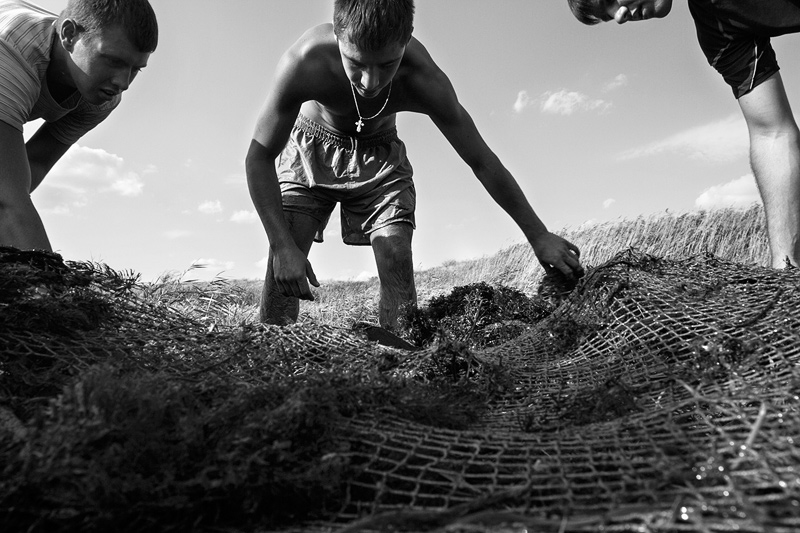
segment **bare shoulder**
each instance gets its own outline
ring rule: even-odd
[[[324,79],[339,65],[338,47],[336,43],[331,23],[314,26],[308,30],[294,43],[284,53],[279,63],[277,75],[278,81],[292,85],[307,86],[307,79]]]
[[[452,84],[444,71],[440,68],[426,48],[420,41],[413,37],[407,46],[401,69],[406,93],[406,103],[409,110],[430,115],[445,112],[458,102]]]

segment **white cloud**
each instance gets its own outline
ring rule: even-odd
[[[593,99],[586,95],[578,92],[572,91],[563,90],[556,92],[545,92],[541,98],[541,111],[545,113],[569,115],[579,111],[598,111],[603,112],[608,110],[612,104],[601,99]]]
[[[137,196],[141,194],[144,186],[143,182],[135,175],[130,175],[112,182],[111,189],[124,196]]]
[[[729,162],[741,157],[747,157],[749,150],[749,138],[746,125],[743,119],[739,114],[729,116],[725,119],[685,130],[659,141],[625,151],[617,157],[621,160],[626,160],[656,155],[664,153],[676,153],[692,159],[705,161],[714,163]]]
[[[515,112],[520,113],[526,108],[533,104],[527,92],[523,90],[518,92],[517,98],[513,106]]]
[[[613,79],[605,84],[602,89],[602,92],[606,93],[610,92],[627,85],[628,83],[628,77],[624,74],[619,74]]]
[[[247,223],[254,223],[259,221],[258,213],[254,210],[241,210],[233,213],[230,218],[231,222],[244,224]]]
[[[197,210],[204,214],[214,214],[222,212],[223,209],[220,201],[216,200],[217,201],[207,201],[199,205]]]
[[[699,208],[709,210],[724,207],[746,208],[755,203],[761,203],[760,197],[754,177],[751,173],[726,183],[710,187],[701,193],[699,197],[695,200],[695,205]]]
[[[104,193],[115,193],[123,196],[132,197],[142,195],[144,183],[138,173],[131,170],[122,158],[101,149],[91,148],[76,144],[56,163],[35,194],[42,212],[69,214],[75,209],[88,205],[96,195]]]
[[[367,281],[371,279],[376,277],[378,275],[374,272],[368,271],[361,271],[360,273],[353,278],[351,279],[354,281]]]
[[[268,256],[266,256],[262,258],[262,259],[255,263],[259,270],[266,272],[266,271],[268,264],[268,260],[269,260]]]
[[[616,200],[612,198],[607,198],[609,199],[604,200],[602,206],[603,204],[604,209],[608,209],[609,208],[615,203],[616,203]]]

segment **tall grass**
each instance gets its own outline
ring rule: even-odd
[[[583,264],[588,267],[599,265],[618,253],[631,247],[659,257],[682,258],[708,252],[725,259],[748,264],[768,264],[768,245],[763,209],[755,205],[747,210],[724,209],[676,214],[664,213],[585,226],[557,232],[581,248]],[[510,287],[531,295],[535,294],[544,273],[529,244],[522,242],[485,257],[460,262],[449,261],[440,266],[415,272],[415,278],[420,305],[425,305],[431,298],[451,292],[454,287],[481,282]],[[181,281],[184,276],[167,275],[148,289],[152,298],[164,300],[210,325],[236,325],[257,320],[262,281],[258,280],[215,280],[203,283]],[[315,298],[314,302],[302,302],[299,322],[348,328],[357,322],[377,323],[379,288],[377,277],[366,281],[322,281],[321,287],[312,289]]]
[[[721,258],[746,264],[768,264],[768,243],[763,209],[757,204],[746,210],[723,209],[676,214],[665,213],[586,226],[576,229],[566,229],[559,233],[581,249],[581,260],[585,266],[596,266],[608,260],[619,252],[633,247],[643,252],[666,258],[683,258],[708,252]],[[445,286],[439,286],[439,281],[448,280],[444,285],[473,283],[481,281],[507,285],[527,293],[535,293],[544,273],[531,248],[524,242],[500,251],[494,255],[435,268],[416,274],[426,291],[446,290]]]

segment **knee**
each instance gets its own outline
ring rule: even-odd
[[[407,246],[399,242],[389,240],[375,249],[376,258],[380,263],[384,263],[390,265],[404,265],[411,264],[412,260],[411,257],[412,255],[410,246]]]
[[[780,139],[786,139],[789,143],[797,144],[800,137],[800,131],[796,122],[793,116],[789,115],[775,120],[751,120],[748,124],[749,133],[752,140],[763,140],[771,142]]]

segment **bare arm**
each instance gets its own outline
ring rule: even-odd
[[[313,270],[305,255],[295,242],[283,213],[281,193],[274,162],[284,147],[304,99],[297,86],[302,84],[302,74],[296,54],[289,50],[279,64],[274,85],[258,117],[254,134],[246,159],[246,173],[250,195],[269,240],[276,284],[283,294],[304,299],[313,299],[307,280],[318,286]]]
[[[48,130],[47,124],[43,124],[37,131],[26,143],[26,148],[31,174],[31,183],[30,192],[33,192],[40,184],[44,178],[55,164],[69,149],[71,145],[62,143],[50,134]]]
[[[469,114],[458,101],[452,86],[444,74],[439,71],[427,79],[431,80],[424,92],[430,99],[428,107],[431,118],[460,156],[470,167],[478,179],[497,204],[509,214],[522,231],[533,248],[538,259],[548,273],[555,269],[569,277],[582,276],[583,270],[579,261],[579,251],[577,247],[560,237],[549,232],[529,203],[517,182],[482,138]]]
[[[37,168],[37,185],[45,175],[38,176],[39,168],[47,164],[37,159],[29,162],[22,133],[8,124],[0,122],[0,245],[13,246],[22,249],[35,249],[52,250],[51,246],[40,217],[31,200],[30,193],[34,185],[32,177],[32,168]]]

